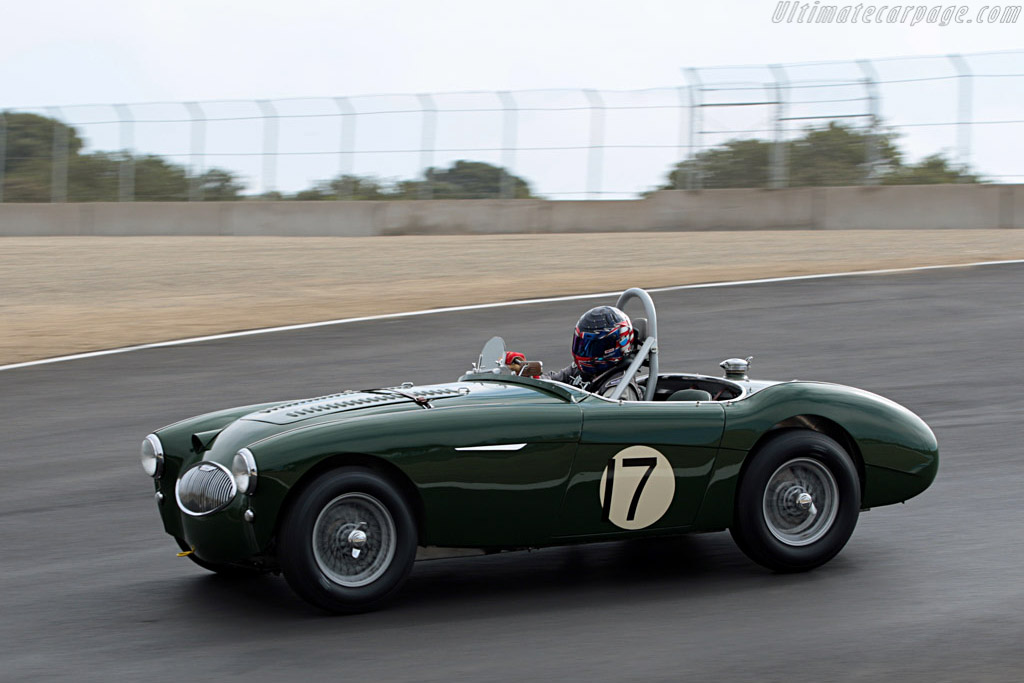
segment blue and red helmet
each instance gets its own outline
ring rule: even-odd
[[[634,331],[630,319],[623,311],[611,306],[599,306],[591,309],[582,315],[576,325],[572,346],[572,354],[576,365],[584,375],[597,375],[607,371],[622,362],[631,351],[634,338]]]

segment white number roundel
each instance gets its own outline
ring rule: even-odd
[[[602,507],[603,519],[623,529],[640,529],[654,524],[666,513],[673,499],[675,490],[675,479],[673,469],[665,456],[654,448],[636,445],[625,448],[609,459],[601,478],[599,492]]]

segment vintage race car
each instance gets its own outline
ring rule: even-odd
[[[141,464],[153,479],[164,528],[194,563],[219,573],[280,572],[303,599],[332,612],[355,612],[376,606],[399,590],[421,548],[506,550],[729,529],[740,548],[755,562],[779,572],[805,571],[827,562],[845,546],[863,509],[905,501],[927,489],[938,467],[937,441],[926,423],[903,406],[863,390],[820,382],[753,380],[747,376],[749,358],[724,361],[725,377],[659,372],[656,310],[648,293],[633,288],[618,298],[618,308],[635,299],[644,307],[646,318],[636,319],[637,347],[619,390],[638,377],[644,400],[626,401],[531,376],[539,374],[539,363],[526,362],[515,375],[504,363],[504,344],[499,337],[487,343],[472,370],[453,383],[347,391],[322,397],[233,408],[174,423],[144,438]]]

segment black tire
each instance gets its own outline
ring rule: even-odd
[[[282,572],[292,589],[306,601],[329,612],[351,613],[372,610],[393,595],[403,584],[412,567],[418,543],[417,527],[410,507],[396,487],[374,471],[359,467],[345,467],[325,473],[312,482],[288,510],[281,526],[278,544],[278,559]],[[362,540],[352,534],[361,530],[365,535]]]
[[[823,434],[808,430],[793,430],[780,433],[758,449],[742,476],[737,492],[733,524],[730,531],[739,548],[753,561],[776,572],[797,572],[809,570],[828,562],[845,546],[857,523],[860,506],[860,481],[851,456],[834,440]],[[811,495],[811,501],[801,497],[801,492]]]
[[[232,578],[243,578],[259,576],[267,573],[268,570],[253,567],[209,562],[202,559],[192,553],[187,555],[188,559],[198,566],[208,571],[216,573],[221,576]],[[182,551],[189,551],[191,548],[182,538],[174,537]]]

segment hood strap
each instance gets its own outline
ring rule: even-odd
[[[361,390],[362,393],[383,394],[385,395],[390,394],[400,396],[412,401],[416,404],[425,409],[429,409],[433,407],[429,399],[423,396],[418,396],[408,392],[403,391],[399,389],[388,388],[386,389],[375,389]]]

